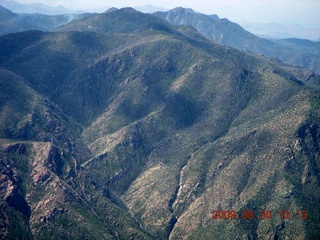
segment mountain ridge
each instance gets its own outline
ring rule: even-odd
[[[318,236],[319,194],[316,190],[319,183],[319,97],[320,77],[311,71],[292,67],[264,57],[247,54],[205,38],[192,27],[172,25],[152,15],[144,15],[132,9],[122,9],[79,20],[50,33],[32,31],[7,35],[0,38],[1,95],[0,168],[2,175],[0,197],[2,205],[0,226],[6,236],[25,235],[32,239],[64,238],[75,239],[108,239],[118,238],[139,239],[209,239],[213,237],[226,239],[263,237],[308,239]],[[283,220],[275,216],[269,221],[258,219],[247,221],[243,219],[226,221],[212,220],[212,210],[233,210],[238,213],[244,210],[270,210],[276,215],[279,210],[307,210],[310,218],[307,222],[294,218],[282,225]],[[25,204],[19,208],[8,195],[24,199]],[[104,26],[116,18],[120,20],[118,26]],[[93,28],[87,32],[89,23]]]
[[[73,20],[87,17],[93,14],[88,13],[82,14],[74,14],[52,15],[47,15],[35,13],[36,14],[18,13],[14,13],[8,9],[3,7],[0,4],[0,11],[1,15],[0,22],[0,36],[12,33],[20,32],[29,30],[33,30],[50,31]]]
[[[34,13],[51,15],[66,14],[71,13],[71,11],[67,9],[60,5],[56,7],[51,7],[40,3],[26,4],[19,3],[15,1],[11,1],[1,0],[0,5],[10,10],[15,13],[30,13],[30,14]]]
[[[319,50],[318,43],[301,46],[298,40],[293,41],[289,44],[283,40],[271,40],[260,38],[246,31],[238,25],[229,21],[228,19],[221,19],[216,15],[208,15],[197,13],[191,9],[187,9],[179,7],[167,12],[157,12],[153,14],[166,19],[164,15],[168,15],[166,20],[176,25],[188,25],[194,27],[205,36],[222,44],[227,45],[248,53],[264,55],[277,59],[292,65],[299,66],[310,69],[319,73],[318,65],[319,59],[318,55]],[[101,20],[98,14],[74,14],[50,16],[35,14],[17,14],[14,16],[10,14],[10,19],[4,19],[0,24],[2,28],[0,34],[3,35],[14,32],[28,30],[57,31],[61,31],[62,26],[73,20],[84,18],[94,15]],[[105,22],[105,26],[99,25],[100,31],[110,31],[113,25],[117,24],[115,19],[109,19],[109,22]],[[86,23],[86,31],[92,31],[90,24]],[[8,16],[8,12],[3,10],[3,14]],[[70,28],[77,26],[77,24],[69,25]],[[116,9],[110,9],[105,12],[112,11]],[[106,29],[102,30],[108,26],[109,30]],[[54,30],[58,28],[61,30]],[[92,18],[90,21],[94,21]]]
[[[310,69],[319,73],[318,65],[319,59],[318,54],[313,53],[318,53],[319,49],[316,47],[308,49],[308,51],[300,50],[298,45],[290,48],[281,44],[281,41],[273,41],[266,39],[260,38],[245,30],[241,26],[226,19],[219,19],[219,17],[215,15],[207,15],[190,11],[186,11],[182,8],[177,8],[166,12],[156,12],[155,15],[162,18],[175,25],[190,25],[196,29],[205,36],[211,39],[213,39],[222,44],[233,47],[239,50],[255,54],[265,55],[272,58],[279,59],[284,62]]]

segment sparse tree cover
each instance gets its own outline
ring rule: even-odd
[[[265,57],[249,55],[229,47],[215,43],[199,34],[195,29],[185,26],[174,26],[153,15],[140,13],[130,8],[90,16],[70,23],[52,32],[30,31],[6,35],[0,38],[0,234],[3,239],[279,239],[317,239],[320,235],[319,229],[320,197],[319,187],[320,175],[320,103],[319,98],[320,76],[311,71],[286,65]],[[213,216],[214,211],[220,215]]]

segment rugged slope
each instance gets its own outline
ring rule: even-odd
[[[188,26],[174,27],[159,18],[130,9],[122,9],[73,22],[53,33],[33,31],[0,37],[1,95],[1,200],[6,209],[1,212],[3,235],[12,236],[18,228],[28,239],[31,235],[36,239],[61,238],[77,239],[86,233],[86,238],[155,239],[204,239],[215,237],[222,239],[269,237],[312,239],[319,235],[319,142],[319,76],[307,70],[285,66],[263,57],[254,57],[210,41]],[[212,220],[211,211],[216,210],[253,210],[258,214],[263,210],[271,210],[275,216],[269,220]],[[304,221],[296,217],[285,220],[279,218],[278,210],[306,210],[310,216]],[[23,208],[10,200],[13,194],[18,195]],[[50,117],[55,124],[51,127]]]
[[[176,8],[166,12],[156,12],[155,15],[162,18],[175,25],[188,25],[195,28],[205,36],[222,44],[230,46],[242,51],[251,53],[264,55],[273,58],[278,59],[286,63],[307,68],[320,73],[320,51],[319,46],[311,46],[311,45],[301,48],[301,45],[288,46],[280,41],[274,41],[260,38],[243,29],[241,26],[226,19],[221,19],[216,15],[207,15],[194,12],[192,9]]]
[[[80,169],[80,162],[90,157],[90,152],[80,138],[81,127],[50,103],[48,99],[43,97],[26,85],[24,79],[6,70],[1,70],[1,110],[0,115],[1,125],[0,134],[1,138],[0,142],[1,200],[1,236],[7,239],[51,239],[55,238],[82,239],[112,239],[116,236],[127,238],[131,236],[147,236],[133,219],[116,205],[107,197],[102,188]]]

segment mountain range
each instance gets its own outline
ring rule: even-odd
[[[319,42],[320,40],[320,29],[309,28],[301,27],[303,26],[292,24],[294,25],[286,25],[275,23],[264,24],[260,24],[243,21],[238,23],[242,26],[242,27],[250,32],[251,32],[258,36],[265,38],[277,39],[292,38],[306,39]]]
[[[221,19],[216,15],[207,15],[195,12],[191,9],[180,8],[176,8],[172,10],[164,12],[155,12],[154,14],[173,24],[180,25],[187,25],[196,28],[201,34],[222,44],[227,45],[248,53],[263,55],[280,60],[289,64],[313,70],[317,73],[320,73],[320,42],[314,42],[307,40],[291,39],[271,40],[260,38],[245,30],[241,26],[226,19]],[[54,15],[54,16],[39,14],[16,14],[0,6],[0,12],[2,17],[0,19],[0,36],[5,34],[29,30],[51,31],[73,20],[85,18],[89,16],[98,15],[95,13]]]
[[[238,22],[243,28],[256,35],[263,38],[281,39],[288,38],[294,38],[307,39],[313,41],[320,41],[320,30],[302,27],[298,25],[285,25],[277,23],[273,23],[261,24],[244,21]],[[15,13],[28,13],[30,14],[35,13],[49,15],[77,14],[79,14],[79,11],[71,10],[66,8],[62,6],[52,7],[42,4],[24,4],[16,2],[17,1],[0,0],[0,5],[6,8]],[[167,11],[166,9],[148,4],[144,5],[138,6],[133,7],[139,11],[146,13],[153,13],[157,11]],[[109,8],[105,6],[93,9],[86,9],[85,11],[90,13],[94,12],[98,12],[98,13],[106,11]]]
[[[134,7],[134,9],[136,9],[138,11],[145,13],[153,13],[159,11],[166,11],[168,10],[161,7],[158,7],[148,4],[145,5],[143,5]]]
[[[289,64],[299,66],[310,69],[320,74],[320,42],[314,42],[306,40],[309,44],[295,44],[292,40],[290,47],[283,43],[283,41],[271,40],[260,38],[245,30],[241,26],[226,19],[221,19],[216,15],[207,15],[193,11],[192,9],[179,8],[164,12],[156,12],[155,15],[162,18],[171,23],[177,25],[188,25],[193,27],[205,36],[225,45],[233,47],[241,51],[244,51],[250,53],[258,54],[277,59]]]
[[[320,132],[320,76],[310,70],[290,66],[264,56],[245,53],[226,45],[228,38],[222,35],[220,43],[202,35],[193,27],[178,22],[174,25],[156,16],[169,13],[145,14],[130,8],[125,8],[85,17],[68,23],[51,32],[33,31],[18,32],[0,37],[0,236],[7,239],[269,239],[315,239],[319,236]],[[243,218],[229,219],[213,219],[217,210],[232,212]],[[223,25],[238,27],[216,16],[207,16]],[[285,40],[288,45],[308,43]]]
[[[73,12],[69,10],[62,6],[52,7],[42,4],[38,3],[28,4],[23,4],[15,1],[9,0],[11,1],[4,0],[0,0],[0,5],[10,10],[15,13],[28,13],[30,14],[35,13],[49,15],[54,15],[69,14]]]
[[[71,14],[53,15],[36,14],[18,13],[14,13],[0,5],[0,37],[7,34],[25,31],[32,30],[50,31],[73,20],[82,18],[92,15],[89,13],[79,14],[75,14],[69,13]]]

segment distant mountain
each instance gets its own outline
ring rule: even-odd
[[[148,5],[137,6],[133,8],[141,12],[146,13],[153,13],[159,11],[166,11],[168,10],[160,7],[158,7],[151,5],[148,4]]]
[[[240,25],[245,29],[251,32],[256,35],[267,38],[279,39],[288,38],[294,38],[307,39],[313,41],[320,41],[320,29],[317,29],[305,28],[298,25],[284,25],[276,23],[262,24],[253,23],[249,22],[240,22]]]
[[[36,14],[31,14],[19,13],[21,14],[14,13],[0,5],[0,36],[7,34],[12,33],[30,30],[37,30],[48,31],[52,30],[73,20],[83,18],[92,15],[88,13],[84,14],[72,14],[56,15],[50,16],[52,15]]]
[[[175,25],[188,25],[195,28],[205,36],[225,45],[233,47],[239,50],[251,53],[263,55],[283,61],[283,62],[307,68],[320,73],[320,59],[319,48],[311,46],[305,51],[301,50],[297,46],[293,49],[281,44],[280,42],[260,38],[245,30],[241,26],[226,19],[220,19],[215,15],[208,15],[197,13],[190,9],[178,8],[165,12],[157,12],[153,14]]]
[[[112,9],[101,14],[98,14],[89,18],[74,21],[55,30],[56,32],[77,31],[89,31],[103,33],[110,33],[125,32],[123,33],[136,32],[141,31],[141,26],[144,26],[146,28],[155,28],[159,27],[168,28],[167,26],[167,22],[150,14],[146,14],[139,12],[132,8],[127,8],[127,11],[117,11],[116,9]]]
[[[320,42],[316,42],[305,39],[288,38],[286,39],[281,39],[276,41],[279,42],[285,45],[287,45],[291,47],[296,46],[300,46],[301,48],[306,47],[310,47],[319,48],[320,44]]]
[[[9,21],[16,16],[15,15],[14,13],[13,13],[9,10],[0,5],[0,21],[2,22]]]
[[[319,190],[320,174],[320,76],[306,69],[291,67],[265,57],[248,54],[210,40],[190,26],[175,26],[153,15],[138,12],[131,8],[110,11],[74,21],[52,32],[30,31],[0,36],[0,238],[15,239],[256,239],[316,239],[320,234],[320,195]],[[214,219],[218,210],[221,217],[230,219]],[[309,45],[305,41],[293,44]]]
[[[0,5],[0,36],[10,33],[18,32],[28,30],[35,29],[36,27],[32,25],[32,24],[19,19],[18,15],[13,13],[9,10],[5,8]]]
[[[15,13],[36,13],[50,15],[56,15],[72,13],[73,12],[67,9],[62,6],[54,7],[50,7],[39,3],[31,4],[22,4],[15,1],[0,0],[0,5],[10,10]]]

